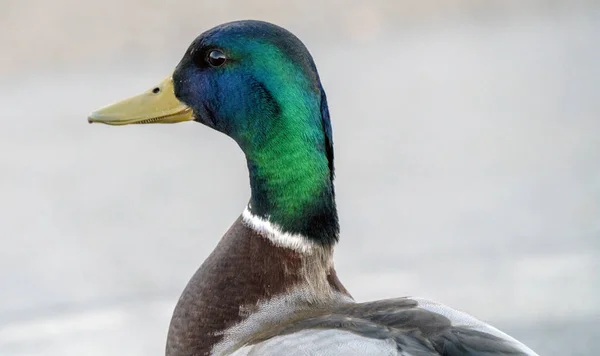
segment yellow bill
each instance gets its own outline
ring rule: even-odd
[[[101,123],[112,125],[145,124],[156,123],[175,123],[194,120],[191,108],[179,101],[174,94],[174,88],[172,78],[170,77],[162,81],[159,85],[148,91],[138,95],[107,106],[91,113],[88,118],[88,123]]]

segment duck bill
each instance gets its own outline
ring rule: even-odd
[[[174,94],[173,79],[170,77],[164,80],[157,86],[139,95],[109,105],[91,113],[88,118],[88,123],[101,123],[111,125],[145,124],[158,123],[175,123],[193,120],[193,114],[191,108],[179,101]]]

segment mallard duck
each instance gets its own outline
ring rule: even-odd
[[[88,122],[118,125],[197,121],[234,139],[245,154],[250,178],[251,196],[248,205],[188,283],[174,310],[167,338],[166,356],[213,355],[411,355],[536,355],[532,350],[501,331],[467,314],[425,299],[406,297],[362,303],[356,302],[337,277],[333,262],[333,250],[340,236],[334,186],[334,157],[332,131],[326,96],[311,54],[299,39],[283,28],[262,21],[237,21],[218,26],[203,33],[193,41],[172,74],[158,85],[139,95],[105,107],[89,115]]]

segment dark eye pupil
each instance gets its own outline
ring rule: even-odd
[[[226,60],[226,57],[223,52],[222,52],[218,50],[211,50],[208,55],[207,60],[211,66],[217,67],[222,65]]]

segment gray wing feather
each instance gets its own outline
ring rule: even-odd
[[[496,356],[501,355],[524,356],[538,356],[533,351],[504,333],[466,314],[433,302],[415,298],[400,298],[367,303],[347,304],[317,315],[274,328],[271,334],[252,345],[247,345],[232,355],[239,356],[262,355],[266,356],[285,355],[299,356],[310,355],[322,356],[355,355],[454,356]]]
[[[361,336],[345,330],[329,329],[307,329],[285,335],[277,336],[257,344],[244,347],[231,355],[233,356],[337,356],[341,355],[348,356],[363,356],[368,355],[397,356],[396,348],[394,344],[391,340],[379,340]]]

